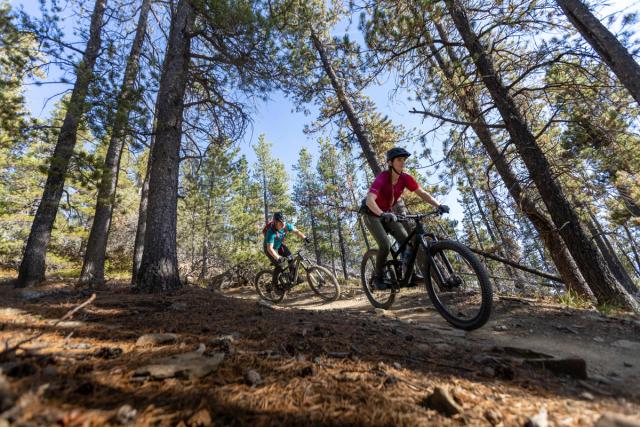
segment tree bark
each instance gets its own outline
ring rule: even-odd
[[[126,65],[123,80],[117,102],[117,108],[109,144],[102,169],[102,174],[98,189],[97,201],[95,213],[87,244],[80,280],[83,283],[104,283],[104,268],[108,238],[115,201],[121,158],[126,139],[130,112],[135,96],[135,80],[138,74],[140,56],[146,32],[147,20],[151,6],[151,0],[142,0],[136,32]]]
[[[93,78],[93,70],[101,48],[101,36],[106,0],[96,0],[91,18],[89,38],[81,61],[78,65],[76,71],[76,80],[51,160],[47,178],[39,205],[34,218],[23,256],[16,285],[20,287],[29,286],[41,282],[44,278],[46,266],[46,253],[63,191],[67,171],[77,140],[77,133],[80,121],[86,109],[85,101],[89,86]]]
[[[264,166],[262,171],[263,191],[263,198],[264,212],[265,224],[269,223],[270,217],[269,219],[268,202],[268,197],[267,193],[268,193],[267,185],[266,172],[264,168]]]
[[[623,225],[623,229],[624,229],[626,234],[633,253],[636,264],[636,269],[639,273],[640,275],[640,255],[637,248],[635,241],[629,229],[626,225]]]
[[[329,59],[324,45],[316,33],[311,31],[311,40],[319,55],[324,70],[328,76],[337,98],[344,112],[359,143],[361,149],[370,168],[376,176],[382,172],[381,166],[378,162],[376,155],[367,135],[364,127],[360,121],[350,100],[347,96],[344,87],[339,80]]]
[[[310,200],[309,201],[308,208],[310,211],[310,219],[313,239],[313,243],[316,262],[319,265],[321,265],[321,255],[318,241],[317,230],[317,222]]]
[[[493,225],[498,238],[501,243],[502,251],[508,259],[518,260],[519,248],[512,238],[507,232],[501,223],[500,208],[499,202],[493,195],[490,189],[483,189],[487,207],[490,212]],[[518,288],[524,287],[526,279],[518,270],[506,270],[513,277],[515,286]]]
[[[207,195],[206,211],[205,222],[205,233],[203,237],[202,252],[202,268],[199,276],[199,280],[203,280],[206,278],[208,271],[208,251],[210,243],[209,238],[211,234],[211,211],[212,209],[211,196],[213,189],[213,180],[209,177],[210,181],[209,186],[209,191]]]
[[[357,220],[368,252],[369,248],[370,250],[370,245],[369,241],[363,221],[361,215],[357,215]],[[355,192],[353,185],[353,181],[351,177],[347,177],[347,184],[349,188],[352,201],[355,207],[359,205]]]
[[[346,256],[346,250],[344,238],[343,234],[341,217],[339,211],[337,214],[337,221],[338,241],[340,250],[341,258],[341,267],[342,265],[344,279],[347,280],[348,276]]]
[[[591,12],[581,0],[555,0],[570,21],[582,36],[586,40],[613,72],[627,89],[635,100],[640,104],[640,66],[629,52],[622,44]]]
[[[150,147],[150,152],[144,179],[142,184],[139,207],[138,221],[134,246],[134,249],[131,284],[135,286],[137,282],[137,277],[142,260],[142,256],[144,249],[144,239],[146,232],[146,222],[148,206],[149,185],[150,169],[150,158],[153,148],[155,140],[155,119],[154,122],[152,141]]]
[[[181,287],[177,260],[176,237],[177,213],[177,197],[180,147],[181,141],[185,91],[188,78],[191,44],[190,31],[196,18],[190,0],[179,0],[171,27],[159,88],[156,138],[150,158],[150,173],[148,207],[142,262],[137,277],[137,289],[146,292],[162,292],[174,290]]]
[[[631,278],[619,259],[604,230],[595,215],[590,211],[588,211],[591,221],[586,222],[594,239],[610,269],[616,278],[627,291],[631,293],[636,293],[637,289]]]
[[[514,100],[498,76],[489,57],[470,24],[466,13],[457,0],[446,0],[446,5],[461,36],[477,68],[477,72],[487,88],[505,124],[512,141],[515,145],[552,218],[573,258],[599,303],[612,303],[639,312],[640,308],[637,301],[618,283],[582,226],[576,212],[569,202],[559,184],[552,173],[550,164],[537,143]]]
[[[592,293],[553,222],[548,216],[523,189],[515,173],[494,140],[481,109],[477,95],[468,88],[457,92],[454,100],[465,115],[474,123],[471,127],[486,151],[514,201],[535,227],[547,248],[552,259],[568,290],[590,298]],[[439,66],[448,80],[453,80],[454,74],[450,66],[440,54],[433,44],[429,45]],[[436,23],[436,27],[441,37],[446,43],[447,35],[442,27]],[[449,49],[449,55],[454,62],[460,62],[453,51]]]
[[[480,237],[474,218],[474,216],[470,206],[468,206],[468,203],[465,203],[466,207],[467,214],[471,223],[473,231],[479,246],[481,250],[484,250],[483,244]]]
[[[472,196],[480,214],[482,221],[483,221],[494,247],[503,258],[507,259],[511,257],[506,254],[502,239],[499,241],[494,232],[493,227],[477,194],[475,188],[475,183],[471,175],[466,166],[464,166],[464,171],[468,181]],[[524,286],[522,278],[519,274],[512,270],[509,266],[505,264],[505,269],[508,276],[512,279],[514,284],[517,288],[521,288]]]
[[[194,271],[194,267],[196,262],[195,258],[196,254],[196,244],[195,240],[196,232],[196,216],[198,204],[197,200],[194,200],[192,206],[191,212],[190,247],[190,271]],[[188,204],[185,202],[185,211],[188,207]]]
[[[337,276],[336,272],[335,259],[334,249],[333,228],[333,223],[330,221],[328,221],[328,224],[330,232],[329,235],[331,260],[332,272],[334,276]]]
[[[538,253],[539,260],[547,271],[553,270],[547,261],[543,248],[539,241],[540,237],[533,231],[529,222],[520,218],[521,228],[525,229],[529,237],[532,242],[536,252]]]

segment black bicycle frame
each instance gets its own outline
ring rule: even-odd
[[[294,257],[293,267],[295,268],[295,277],[292,278],[291,283],[292,285],[297,283],[297,280],[299,276],[300,270],[300,266],[302,266],[306,272],[310,268],[310,264],[308,260],[298,251],[293,255]],[[291,264],[287,263],[287,266],[281,270],[280,274],[287,272],[290,272],[291,268]],[[275,275],[276,270],[274,270]]]
[[[431,254],[429,240],[425,241],[424,237],[430,237],[432,242],[438,240],[435,234],[427,232],[420,220],[415,220],[416,226],[402,243],[398,242],[399,246],[397,251],[391,250],[393,260],[393,264],[399,287],[407,286],[415,265],[420,246],[424,247],[426,257],[436,276],[440,283],[444,283],[445,279]],[[409,242],[413,242],[413,249],[410,256],[405,275],[402,274],[402,264],[397,258],[404,253],[405,249]],[[447,269],[452,272],[453,268],[448,259],[443,256],[443,260]],[[427,274],[427,272],[422,273]]]

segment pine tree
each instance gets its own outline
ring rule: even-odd
[[[254,165],[254,179],[260,183],[262,195],[263,207],[263,212],[265,224],[269,222],[273,213],[277,211],[282,211],[288,216],[292,215],[294,211],[288,192],[288,179],[284,164],[279,159],[274,157],[271,151],[272,144],[266,141],[266,136],[263,134],[258,137],[258,143],[253,146],[256,157],[256,161]]]
[[[293,202],[297,205],[298,209],[297,215],[299,223],[311,232],[313,242],[315,258],[317,264],[322,264],[322,258],[319,245],[318,220],[318,210],[317,201],[320,191],[317,176],[312,166],[312,157],[306,148],[300,150],[297,165],[293,167],[297,172],[292,198]]]
[[[101,36],[106,0],[96,0],[91,18],[90,33],[82,59],[76,70],[76,82],[67,106],[67,111],[50,164],[44,190],[34,219],[21,263],[17,282],[17,286],[28,286],[44,280],[46,252],[63,192],[66,175],[76,142],[79,123],[86,108],[85,101],[90,83],[93,77],[93,69],[101,48]]]
[[[600,303],[614,303],[638,311],[638,304],[625,291],[611,274],[603,259],[587,236],[574,209],[569,203],[561,187],[552,174],[548,160],[537,144],[534,136],[528,127],[518,107],[501,80],[477,35],[470,24],[466,11],[457,0],[446,0],[446,6],[477,68],[478,73],[492,97],[510,135],[538,190],[576,263]]]
[[[147,20],[151,7],[151,0],[143,0],[141,6],[135,35],[127,61],[122,83],[117,101],[116,110],[113,120],[109,145],[102,168],[101,179],[98,189],[97,203],[85,254],[80,280],[87,283],[91,282],[104,283],[104,267],[107,244],[114,204],[121,160],[129,125],[130,112],[136,96],[134,85],[138,75],[139,63],[147,25]]]

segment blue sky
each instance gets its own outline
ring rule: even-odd
[[[273,143],[273,153],[283,161],[292,179],[293,177],[292,165],[296,163],[299,150],[304,146],[313,154],[317,153],[315,140],[317,135],[309,136],[303,133],[304,126],[315,118],[315,108],[311,108],[312,113],[309,117],[295,111],[295,105],[280,92],[271,93],[271,99],[267,102],[257,102],[252,125],[240,145],[240,149],[251,161],[254,157],[251,145],[256,143],[259,135],[264,133],[268,141]],[[375,102],[379,112],[389,117],[394,123],[403,125],[407,129],[416,129],[423,134],[433,126],[433,121],[422,122],[422,117],[407,113],[414,106],[407,101],[407,93],[397,93],[392,100],[389,96],[394,87],[393,78],[389,76],[387,80],[369,88],[366,94]],[[44,108],[45,100],[63,89],[58,85],[32,86],[26,92],[27,106],[34,116],[46,117],[54,103],[55,98]],[[639,1],[615,0],[603,11],[606,14],[621,10],[638,10]],[[458,193],[454,190],[441,201],[452,207],[451,217],[462,220],[462,211],[456,200]],[[39,6],[37,0],[9,0],[13,7],[24,7],[27,12],[37,15]],[[445,133],[441,132],[427,139],[436,161],[441,155],[441,138],[446,137]],[[362,37],[357,30],[357,19],[348,27],[345,23],[338,28],[341,33],[348,32],[352,39],[361,41]],[[416,140],[413,144],[408,143],[406,148],[413,150],[418,143]],[[54,70],[48,78],[56,78]]]

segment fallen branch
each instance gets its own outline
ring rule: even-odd
[[[475,253],[484,257],[489,258],[494,260],[508,265],[515,268],[559,283],[564,283],[561,277],[542,271],[529,267],[520,264],[502,257],[487,252],[473,247],[469,247],[470,250]]]
[[[92,294],[90,298],[81,304],[74,308],[68,312],[62,317],[53,323],[52,327],[56,327],[60,323],[71,318],[75,314],[79,311],[91,304],[96,298],[96,294]],[[1,359],[21,348],[19,347],[34,340],[40,337],[45,334],[45,331],[41,331],[41,332],[29,338],[27,338],[10,347],[6,346],[4,350],[0,354],[0,359]]]

